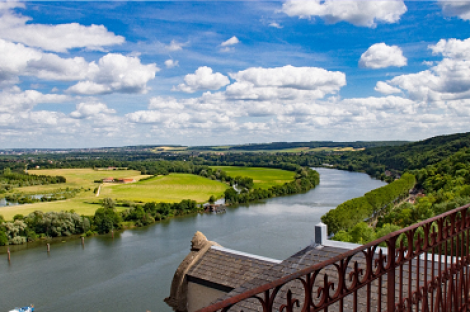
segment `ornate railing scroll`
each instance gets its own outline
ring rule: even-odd
[[[470,217],[469,204],[392,233],[379,239],[321,262],[209,306],[198,311],[203,312],[227,311],[246,312],[251,311],[276,312],[357,311],[385,311],[389,312],[420,311],[429,312],[470,311],[470,255]]]

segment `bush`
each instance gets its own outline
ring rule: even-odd
[[[13,218],[14,221],[19,220],[23,220],[24,218],[25,217],[21,214],[16,214]]]
[[[8,244],[8,238],[5,232],[0,229],[0,246],[4,246]]]
[[[20,245],[24,243],[26,243],[26,237],[18,236],[17,236],[13,237],[13,238],[9,240],[9,244],[14,245]]]

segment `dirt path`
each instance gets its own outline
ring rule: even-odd
[[[100,184],[96,194],[96,198],[97,197],[99,196],[102,185],[103,184]]]

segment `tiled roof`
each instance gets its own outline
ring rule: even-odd
[[[281,263],[273,266],[263,271],[259,271],[253,278],[219,299],[216,302],[238,295],[246,291],[276,280],[287,275],[329,259],[347,251],[349,249],[327,246],[321,246],[315,247],[309,246]],[[278,311],[281,304],[286,304],[286,296],[287,288],[291,290],[294,298],[300,299],[300,307],[302,307],[304,293],[304,289],[300,281],[296,280],[287,284],[289,285],[282,288],[276,298],[273,311]],[[338,276],[337,271],[332,265],[323,269],[317,277],[313,291],[315,295],[317,287],[323,285],[323,278],[324,274],[328,274],[329,281],[337,285]],[[239,303],[229,311],[240,311],[241,308],[244,312],[259,311],[263,311],[260,304],[256,299],[251,299]],[[371,303],[372,311],[376,311],[378,302],[378,279],[371,284]],[[366,311],[366,297],[367,299],[366,286],[357,291],[358,296],[358,311]],[[353,264],[357,261],[360,268],[365,269],[365,259],[362,254],[356,254],[349,263],[347,274],[352,271]],[[386,309],[387,295],[386,296],[387,275],[382,276],[381,299],[381,305],[382,309]],[[403,266],[403,297],[408,297],[408,279],[409,267],[407,264]],[[344,300],[344,311],[353,311],[353,295],[348,295]],[[416,290],[416,261],[414,260],[412,266],[412,291]],[[399,290],[399,272],[397,268],[396,273],[396,298],[395,302],[398,302]],[[419,284],[423,285],[424,260],[420,260],[420,279]],[[339,311],[337,303],[329,307],[329,311]],[[428,276],[431,276],[431,265],[428,261]],[[435,275],[437,275],[438,266],[435,262]],[[329,292],[333,294],[336,289]]]
[[[247,254],[239,253],[226,249],[218,247],[213,247],[207,251],[201,259],[187,272],[188,280],[205,282],[218,285],[223,289],[230,291],[251,280],[260,272],[266,271],[277,263],[269,259]]]

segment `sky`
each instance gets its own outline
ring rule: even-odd
[[[67,2],[0,2],[0,148],[64,148],[139,145],[145,144],[218,145],[270,142],[315,141],[419,140],[438,135],[470,131],[470,2],[422,1],[287,0],[283,1],[194,1],[102,2],[83,1]]]

